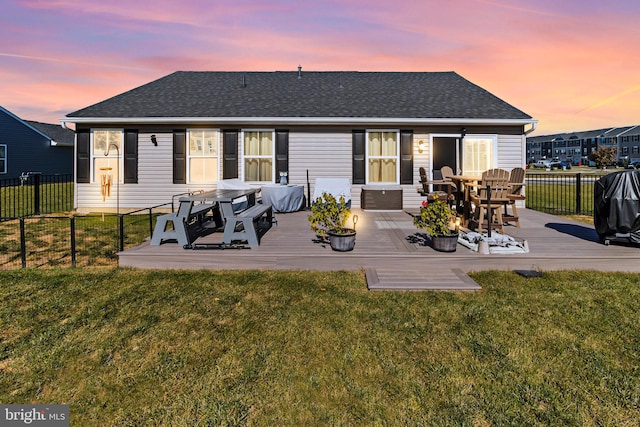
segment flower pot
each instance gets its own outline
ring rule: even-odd
[[[330,245],[333,250],[342,252],[354,250],[353,249],[355,245],[356,231],[350,228],[347,232],[343,233],[327,232],[329,239]]]
[[[442,252],[455,252],[456,250],[458,239],[458,235],[456,232],[455,234],[434,236],[431,236],[431,240],[433,249]]]

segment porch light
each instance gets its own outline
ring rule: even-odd
[[[353,227],[355,231],[356,225],[359,219],[358,215],[354,215],[352,219],[353,223]]]
[[[424,141],[425,140],[419,140],[418,143],[418,149],[419,153],[424,153],[422,152],[426,149],[426,145]]]
[[[153,143],[154,146],[157,146],[158,145],[157,141],[156,136],[154,133],[150,138],[152,143]]]

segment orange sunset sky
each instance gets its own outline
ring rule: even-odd
[[[450,0],[369,0],[281,0],[277,1],[211,0],[170,1],[166,0],[0,0],[0,105],[23,119],[57,123],[67,114],[178,70],[245,71],[295,70],[299,64],[307,71],[455,71],[539,120],[538,129],[533,135],[640,124],[640,1],[552,0]]]

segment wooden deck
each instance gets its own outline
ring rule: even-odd
[[[398,289],[415,290],[422,289],[477,290],[481,288],[465,273],[486,270],[533,270],[542,271],[576,269],[640,272],[640,248],[636,246],[604,245],[599,242],[593,226],[526,209],[519,210],[522,227],[506,226],[505,233],[528,243],[529,254],[498,254],[482,255],[459,244],[455,253],[440,253],[412,238],[420,231],[414,227],[411,216],[404,212],[366,212],[354,209],[359,216],[356,245],[354,251],[342,253],[333,251],[329,246],[313,242],[314,234],[310,231],[306,211],[276,215],[277,223],[262,238],[260,246],[248,249],[202,250],[183,249],[176,243],[164,243],[160,246],[150,246],[147,242],[119,254],[119,266],[126,267],[165,269],[268,269],[305,270],[348,270],[363,271],[370,289]],[[196,243],[220,243],[222,233],[214,233],[198,239]]]

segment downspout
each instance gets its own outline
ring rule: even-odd
[[[525,136],[531,133],[537,129],[537,121],[532,121],[534,122],[531,122],[532,127],[528,130],[524,132],[524,134]]]

